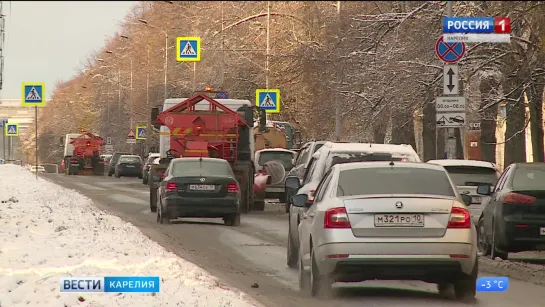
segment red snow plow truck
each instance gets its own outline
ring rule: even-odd
[[[66,175],[81,175],[102,176],[104,175],[105,161],[100,156],[103,149],[104,143],[103,139],[90,132],[87,132],[75,137],[71,134],[67,134],[65,141],[65,148],[64,167]]]
[[[150,172],[150,210],[155,213],[157,209],[157,189],[170,160],[181,157],[207,157],[224,159],[230,163],[240,185],[241,193],[241,212],[264,211],[264,199],[257,199],[254,189],[254,183],[255,169],[253,161],[253,107],[250,101],[230,99],[214,99],[203,94],[198,94],[190,98],[184,100],[160,113],[158,108],[152,108],[152,124],[157,130],[163,125],[170,131],[161,133],[169,136],[169,144],[166,150],[167,158],[162,158],[158,164],[151,165]],[[256,178],[255,189],[263,189],[270,177],[260,175]]]

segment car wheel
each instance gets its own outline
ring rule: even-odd
[[[454,292],[456,300],[463,301],[461,302],[468,303],[475,301],[476,291],[476,282],[478,274],[478,259],[476,258],[473,269],[470,275],[465,275],[459,280],[454,283]]]
[[[297,266],[298,258],[298,251],[296,247],[294,246],[293,241],[291,234],[291,227],[289,227],[288,235],[287,254],[287,266],[291,268],[295,268]]]
[[[299,255],[298,267],[299,287],[301,292],[308,292],[310,289],[310,283],[311,285],[310,278],[311,278],[310,273],[305,270],[303,265],[302,256]]]
[[[139,179],[143,179],[143,176],[141,175],[138,176]]]
[[[224,224],[227,226],[239,226],[240,224],[240,213],[236,213],[228,216],[224,218]]]
[[[157,189],[150,189],[150,211],[153,212],[157,212]]]
[[[482,256],[486,256],[490,255],[491,250],[490,245],[487,240],[486,233],[485,234],[484,220],[482,217],[478,222],[477,226],[478,244],[478,249]]]
[[[157,208],[157,222],[161,224],[169,224],[171,223],[170,219],[166,213],[168,212],[163,212],[163,209],[161,204],[159,204]]]
[[[500,251],[498,248],[497,244],[496,231],[495,222],[493,222],[494,224],[493,229],[491,246],[490,251],[490,257],[493,261],[496,257],[498,257],[503,260],[507,260],[508,258],[508,253]]]
[[[310,281],[310,292],[313,297],[325,297],[323,298],[331,297],[333,293],[332,288],[333,281],[329,276],[323,275],[319,272],[319,269],[316,262],[315,257],[313,250],[311,250],[311,263],[310,276],[311,274]]]
[[[282,203],[286,203],[286,195],[287,194],[283,193],[278,197],[279,202]]]

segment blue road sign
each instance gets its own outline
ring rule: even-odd
[[[201,41],[200,37],[177,37],[177,43],[176,47],[177,51],[176,58],[177,56],[177,61],[182,62],[199,62],[201,57]]]
[[[216,94],[215,100],[216,99],[229,99],[229,93],[226,91],[222,91],[217,93]]]
[[[8,119],[6,118],[0,118],[0,128],[3,128],[4,126],[8,121]]]
[[[146,140],[147,136],[146,135],[146,127],[144,126],[137,126],[136,129],[136,134],[135,138],[138,140]]]
[[[17,123],[7,123],[5,127],[5,135],[8,136],[19,136],[19,128]]]
[[[256,89],[256,107],[263,109],[268,113],[280,113],[280,89]]]
[[[45,106],[45,84],[38,82],[22,82],[22,106]]]
[[[447,63],[456,63],[465,55],[466,47],[465,43],[461,42],[448,43],[443,41],[443,35],[438,40],[435,47],[437,56],[443,61]]]

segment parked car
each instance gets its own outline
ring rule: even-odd
[[[457,187],[459,193],[469,195],[473,198],[471,207],[469,208],[473,219],[477,221],[482,211],[482,205],[488,202],[489,198],[490,197],[477,194],[477,188],[479,184],[484,184],[495,185],[501,174],[494,163],[484,161],[468,160],[446,159],[439,160],[431,160],[427,162],[444,166]]]
[[[300,238],[298,262],[300,289],[314,296],[327,296],[332,294],[332,285],[336,282],[359,282],[367,280],[419,280],[430,283],[436,283],[440,292],[444,295],[452,284],[457,300],[472,301],[476,294],[476,282],[478,274],[477,234],[465,204],[470,204],[471,196],[459,194],[444,168],[434,164],[401,162],[364,162],[334,165],[320,181],[313,203],[308,202],[309,194],[297,194],[292,200],[293,207],[308,207],[298,228]]]
[[[271,176],[271,183],[266,186],[265,193],[265,198],[277,198],[280,202],[285,203],[286,200],[285,187],[284,183],[288,173],[294,167],[294,160],[296,153],[293,151],[281,148],[269,148],[267,149],[263,149],[255,152],[255,164],[256,172],[263,172]],[[281,164],[283,172],[281,173],[273,172],[267,168],[267,164],[275,163],[275,161]]]
[[[149,172],[151,165],[155,159],[160,157],[160,154],[158,153],[150,153],[147,157],[145,161],[144,165],[142,169],[142,183],[146,185],[148,182]]]
[[[545,250],[545,163],[515,163],[506,167],[495,187],[489,184],[482,184],[477,187],[477,194],[490,197],[490,201],[486,203],[478,221],[479,249],[481,253],[494,259],[498,257],[507,261],[509,252],[517,252],[539,250]]]
[[[112,156],[109,162],[108,169],[108,176],[112,176],[115,172],[116,166],[118,162],[120,157],[123,155],[131,155],[130,153],[122,152],[115,152]]]
[[[294,167],[290,170],[286,176],[286,178],[292,176],[298,177],[301,180],[303,180],[303,176],[307,168],[313,154],[327,142],[325,141],[312,141],[304,144],[298,151],[296,155],[295,160]],[[295,195],[296,191],[285,187],[285,193],[286,197],[285,208],[286,213],[290,212],[289,211],[290,205],[290,201],[291,197]]]
[[[142,160],[140,156],[134,155],[121,155],[116,165],[114,173],[116,178],[125,177],[137,177],[142,179]]]
[[[34,173],[46,173],[46,171],[44,167],[40,165],[41,166],[37,166],[33,165],[34,166],[31,166],[29,170]]]
[[[368,161],[379,161],[406,160],[412,162],[420,162],[419,156],[410,145],[375,144],[363,143],[338,143],[326,142],[312,157],[309,166],[306,170],[302,180],[295,176],[289,176],[286,180],[286,188],[294,191],[293,194],[307,194],[309,203],[313,202],[314,196],[314,192],[323,176],[334,164]],[[305,207],[290,207],[289,214],[288,240],[287,255],[287,263],[289,267],[295,267],[297,263],[299,240],[297,229],[300,222],[304,216],[306,209]]]
[[[226,226],[240,226],[240,186],[229,163],[225,160],[213,158],[178,158],[171,161],[164,174],[164,178],[160,184],[158,193],[157,222],[163,224],[170,224],[171,220],[182,217],[217,218],[222,217]]]

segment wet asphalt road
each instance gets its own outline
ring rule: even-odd
[[[74,189],[92,199],[98,207],[116,215],[138,227],[143,233],[172,252],[200,266],[214,275],[224,280],[228,284],[245,292],[266,306],[298,307],[303,306],[321,307],[334,305],[338,307],[367,306],[466,306],[464,304],[442,298],[437,294],[436,285],[412,281],[370,281],[343,287],[340,292],[340,297],[327,301],[314,299],[298,292],[297,270],[288,268],[286,264],[287,217],[282,204],[267,203],[265,212],[256,212],[241,216],[241,227],[232,228],[224,226],[222,219],[186,219],[175,221],[170,225],[159,225],[156,221],[156,215],[149,210],[149,196],[148,187],[142,184],[140,179],[130,178],[68,176],[58,174],[45,174],[45,178],[70,189]],[[545,287],[511,279],[508,291],[501,293],[478,293],[476,306],[515,306],[522,303],[527,306],[545,306]],[[255,283],[259,284],[258,289],[250,286]],[[481,271],[482,276],[491,276]]]

